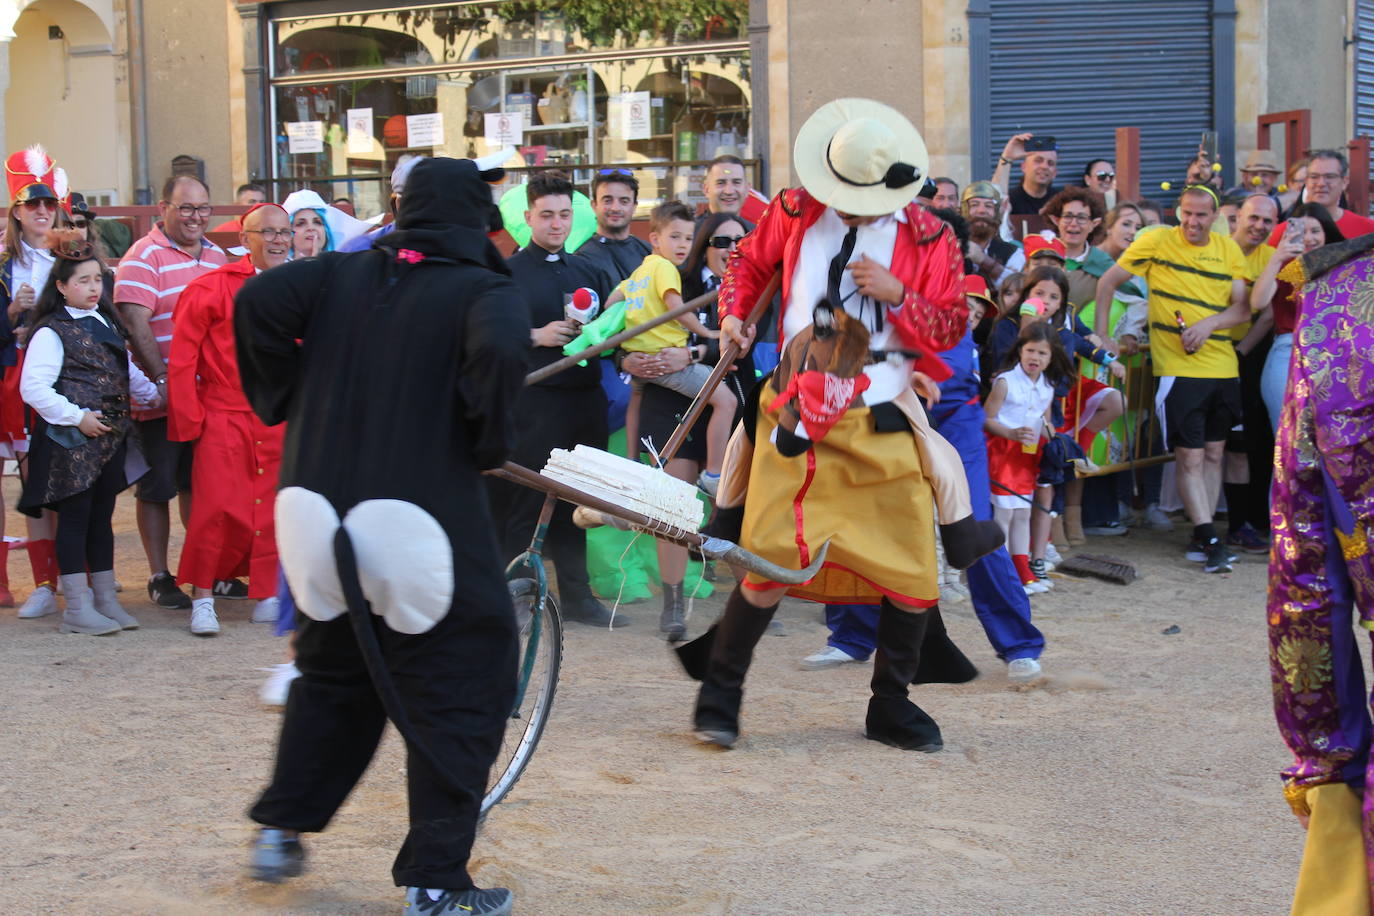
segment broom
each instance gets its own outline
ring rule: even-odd
[[[1068,558],[1056,567],[1056,571],[1067,573],[1082,577],[1092,577],[1124,585],[1129,584],[1138,578],[1136,568],[1130,562],[1113,556],[1102,554],[1078,554]]]

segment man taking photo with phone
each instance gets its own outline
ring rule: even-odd
[[[1023,175],[1021,183],[1007,194],[1011,214],[1038,214],[1051,197],[1059,190],[1052,185],[1057,175],[1058,150],[1054,136],[1038,136],[1027,132],[1014,135],[1005,145],[992,179],[999,189],[1007,191],[1012,162],[1022,161]]]

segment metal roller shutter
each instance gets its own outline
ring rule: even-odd
[[[1204,0],[990,0],[990,172],[1008,136],[1026,130],[1056,136],[1060,151],[1059,184],[1077,180],[1089,157],[1114,158],[1116,128],[1132,126],[1141,128],[1141,194],[1162,197],[1160,182],[1180,183],[1187,163],[1197,150],[1201,134],[1213,126],[1213,71],[1211,2]]]
[[[1369,135],[1374,138],[1374,0],[1355,0],[1355,27],[1356,45],[1354,107],[1355,113],[1354,136]]]

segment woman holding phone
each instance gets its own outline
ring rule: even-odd
[[[1314,204],[1300,203],[1290,212],[1284,234],[1264,270],[1256,280],[1251,291],[1251,310],[1262,309],[1246,337],[1236,347],[1244,355],[1273,328],[1275,336],[1261,374],[1261,395],[1267,409],[1273,430],[1277,433],[1293,346],[1292,342],[1298,307],[1297,290],[1290,284],[1278,278],[1278,273],[1290,261],[1308,251],[1345,239],[1325,207]]]

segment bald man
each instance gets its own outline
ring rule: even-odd
[[[170,401],[168,436],[171,441],[195,443],[196,459],[192,473],[193,502],[177,578],[194,587],[190,631],[197,636],[215,636],[220,629],[212,590],[216,582],[247,575],[249,598],[257,600],[252,617],[255,622],[276,622],[277,554],[274,535],[273,508],[285,426],[268,427],[253,413],[241,387],[233,330],[234,297],[249,277],[284,263],[290,251],[291,227],[286,211],[274,204],[260,204],[245,215],[239,241],[249,252],[244,258],[195,280],[182,292],[174,313],[174,331],[168,368]]]

